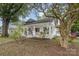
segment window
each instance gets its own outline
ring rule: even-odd
[[[35,31],[38,32],[40,31],[40,28],[35,28]]]
[[[28,30],[30,35],[31,33],[32,35],[32,29],[30,28]]]
[[[43,30],[45,34],[49,34],[49,28],[45,27],[43,27]]]

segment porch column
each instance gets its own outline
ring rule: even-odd
[[[33,37],[35,37],[35,26],[33,26]]]
[[[43,28],[44,27],[40,26],[40,30],[39,37],[42,38],[43,38],[43,34],[40,34],[43,32]]]
[[[49,26],[49,38],[51,38],[52,34],[51,26]]]
[[[27,26],[27,37],[29,34],[28,28],[29,29]]]
[[[43,32],[43,27],[40,27],[40,32]]]

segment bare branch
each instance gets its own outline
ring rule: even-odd
[[[51,17],[56,18],[55,16],[51,15],[47,15],[43,8],[42,9],[43,14],[47,17]]]
[[[59,8],[58,6],[57,8],[58,4],[53,4],[52,7],[52,14],[56,16],[57,19],[61,20],[61,17],[58,10],[59,10]]]
[[[74,13],[78,11],[79,11],[79,8],[75,9],[66,13],[63,17],[62,19],[63,19],[69,15],[69,14]]]
[[[61,19],[57,12],[53,9],[52,8],[52,12],[56,17],[56,18],[60,20]]]

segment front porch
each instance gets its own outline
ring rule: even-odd
[[[52,26],[27,26],[26,28],[25,26],[24,35],[27,37],[34,37],[47,38],[52,38],[53,33],[52,28]]]

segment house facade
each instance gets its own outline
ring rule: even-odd
[[[50,38],[50,39],[56,36],[60,36],[58,27],[56,26],[59,26],[59,21],[58,21],[55,23],[56,20],[51,18],[43,18],[45,19],[38,20],[36,21],[32,19],[30,19],[25,23],[23,29],[24,27],[24,32],[23,33],[25,37],[37,37],[46,38]]]

